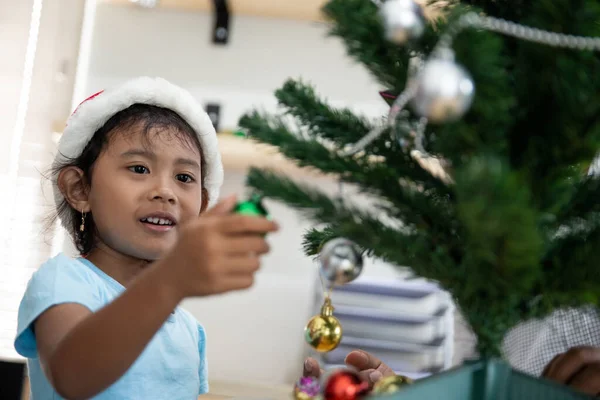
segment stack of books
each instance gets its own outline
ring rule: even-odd
[[[417,379],[450,368],[453,360],[454,330],[454,306],[449,295],[436,284],[420,279],[360,278],[349,284],[334,288],[330,296],[335,309],[334,314],[343,326],[343,338],[341,344],[334,350],[328,353],[310,355],[316,356],[325,369],[342,366],[346,355],[352,350],[362,349],[378,357],[398,373]],[[323,300],[320,282],[317,287],[314,309],[318,313]]]

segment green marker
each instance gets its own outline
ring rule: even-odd
[[[234,209],[234,212],[240,214],[252,216],[261,216],[270,219],[270,215],[262,203],[262,197],[257,194],[253,194],[248,200],[238,203]]]

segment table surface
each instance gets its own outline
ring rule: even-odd
[[[242,398],[246,399],[277,400],[288,400],[292,399],[292,385],[273,385],[250,383],[238,382],[210,381],[210,393],[199,397],[199,400],[216,400]]]
[[[210,393],[200,396],[198,400],[213,400],[240,399],[251,400],[288,400],[292,399],[292,387],[287,385],[271,385],[250,383],[234,382],[210,381]],[[29,400],[29,387],[27,379],[24,388],[22,400]]]

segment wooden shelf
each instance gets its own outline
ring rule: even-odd
[[[309,21],[322,21],[323,17],[320,10],[325,3],[325,0],[230,0],[229,2],[233,15],[243,15]],[[213,4],[212,0],[159,0],[158,4],[158,8],[203,12],[211,12],[213,8]],[[98,2],[136,7],[138,6],[129,0],[99,0]]]
[[[229,0],[231,11],[234,15],[240,15],[257,16],[271,18],[321,22],[325,20],[321,10],[322,7],[328,0]],[[213,4],[212,0],[159,0],[157,8],[201,12],[211,12],[213,8]],[[439,1],[434,5],[426,6],[428,0],[415,0],[424,6],[424,11],[427,18],[433,18],[439,16],[442,9],[452,2],[448,1]],[[101,3],[105,3],[137,7],[137,5],[130,0],[97,0]]]
[[[263,144],[257,143],[249,139],[232,135],[232,134],[223,133],[219,135],[219,146],[222,158],[223,165],[225,169],[244,171],[251,167],[268,168],[295,178],[323,178],[323,174],[309,168],[300,168],[292,161],[286,158],[274,147]]]

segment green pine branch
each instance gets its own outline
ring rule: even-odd
[[[553,240],[552,245],[543,260],[544,269],[543,282],[539,293],[548,305],[578,306],[586,304],[600,305],[600,274],[598,273],[597,252],[600,247],[600,213],[596,211],[578,218],[573,218],[567,223],[563,224]]]
[[[339,148],[355,142],[362,138],[366,133],[374,127],[364,118],[358,117],[350,109],[336,109],[331,107],[318,97],[313,87],[300,81],[288,80],[275,94],[279,104],[285,108],[287,114],[297,118],[302,125],[308,128],[312,135],[331,141]]]
[[[600,55],[591,52],[561,49],[523,41],[516,41],[513,52],[507,54],[513,62],[514,90],[518,100],[519,110],[514,114],[515,124],[508,137],[511,143],[511,159],[514,167],[527,173],[537,203],[542,210],[553,213],[562,206],[570,194],[562,190],[571,185],[571,181],[580,179],[582,166],[589,164],[600,144],[600,126],[597,121],[600,110],[600,83],[596,77],[600,72]],[[587,0],[540,0],[531,4],[531,9],[521,22],[534,27],[569,34],[600,37],[600,3]]]
[[[445,253],[443,246],[436,248],[429,239],[428,235],[424,235],[405,226],[395,228],[387,225],[378,219],[339,200],[332,200],[326,195],[313,188],[295,183],[290,179],[274,172],[253,168],[248,172],[247,185],[268,198],[280,201],[300,211],[303,215],[317,223],[327,224],[327,228],[323,230],[312,229],[305,238],[305,247],[314,251],[320,248],[326,238],[334,234],[351,239],[370,254],[397,265],[411,265],[415,272],[425,274],[422,276],[435,276],[441,281],[456,280],[464,280],[447,265],[452,260]]]
[[[377,200],[372,212],[385,214],[389,221],[357,208],[347,200],[332,199],[314,188],[299,185],[280,175],[257,169],[250,170],[247,184],[266,196],[298,209],[317,224],[304,237],[305,252],[316,255],[323,243],[334,237],[348,237],[368,253],[399,266],[409,266],[419,275],[438,282],[453,295],[477,337],[480,356],[499,356],[503,335],[523,318],[542,316],[556,308],[600,303],[600,280],[593,251],[600,245],[599,179],[584,175],[600,144],[600,55],[589,52],[557,49],[479,30],[467,30],[458,35],[453,43],[456,59],[472,75],[477,90],[471,109],[458,122],[427,126],[426,149],[450,162],[455,184],[448,186],[422,168],[398,142],[397,137],[385,134],[353,157],[343,157],[338,150],[365,135],[374,124],[348,110],[332,108],[307,84],[289,80],[276,94],[287,115],[305,129],[290,130],[282,118],[253,113],[243,117],[240,124],[256,140],[278,147],[281,153],[303,167],[312,167],[336,176]],[[451,7],[446,18],[432,22],[422,39],[403,47],[387,42],[376,5],[370,0],[330,0],[323,9],[332,22],[331,34],[342,39],[350,56],[362,64],[387,89],[399,94],[406,84],[408,63],[413,51],[426,56],[444,30],[464,13],[473,10],[540,28],[577,35],[600,36],[600,2],[589,0],[466,0]],[[409,110],[409,121],[416,120]]]
[[[319,253],[322,247],[326,242],[335,238],[339,237],[339,233],[334,230],[331,226],[323,228],[311,228],[306,231],[303,237],[303,247],[304,253],[310,256],[317,256]]]
[[[330,29],[330,35],[338,37],[344,42],[348,55],[363,64],[380,83],[386,88],[400,92],[405,83],[398,79],[406,76],[408,61],[409,51],[398,46],[386,40],[384,29],[378,14],[378,8],[371,0],[331,0],[323,6],[323,11],[326,16],[335,22]]]
[[[456,185],[458,204],[458,214],[465,231],[465,248],[464,269],[472,286],[464,290],[477,292],[486,291],[489,296],[501,298],[511,294],[518,297],[531,292],[532,287],[540,278],[541,270],[540,263],[543,247],[543,241],[538,228],[537,212],[532,204],[529,189],[515,173],[511,171],[505,163],[488,154],[484,154],[456,173]]]
[[[346,145],[355,143],[375,127],[364,118],[358,117],[350,110],[333,108],[320,99],[312,86],[295,80],[289,80],[275,93],[280,105],[284,107],[286,113],[296,118],[300,124],[307,128],[311,137],[333,142],[336,148],[342,148]],[[378,156],[383,157],[387,166],[395,169],[395,176],[407,177],[427,189],[433,189],[441,196],[449,196],[451,192],[446,184],[422,169],[409,154],[402,150],[395,139],[390,137],[390,133],[384,133],[382,138],[374,142],[368,149],[367,157]],[[255,134],[254,138],[273,145],[274,136]]]
[[[513,21],[520,21],[531,9],[532,0],[496,0],[492,1],[488,0],[460,0],[460,3],[464,5],[470,5],[485,10],[486,14],[500,18]]]
[[[324,15],[334,22],[330,29],[329,34],[339,38],[343,41],[348,55],[366,67],[373,77],[385,88],[397,94],[403,90],[409,63],[409,57],[415,54],[427,54],[433,47],[437,41],[440,30],[444,23],[441,19],[427,25],[422,37],[403,46],[392,43],[385,38],[385,30],[378,8],[372,0],[330,0],[322,9]],[[437,6],[448,2],[444,0],[431,0],[430,4]]]
[[[475,94],[472,105],[466,114],[458,122],[428,126],[428,136],[435,135],[435,140],[430,140],[430,150],[448,159],[457,168],[471,157],[476,157],[483,152],[496,154],[507,157],[510,148],[507,135],[514,123],[514,118],[517,102],[512,90],[512,78],[508,69],[509,60],[506,56],[503,40],[495,34],[480,31],[466,30],[456,37],[453,47],[457,63],[463,66],[475,82]],[[448,24],[452,25],[459,17],[469,10],[464,7],[455,7],[448,16]]]
[[[370,161],[363,158],[346,157],[338,155],[335,151],[331,151],[322,144],[315,140],[305,140],[296,134],[290,133],[284,123],[277,118],[270,118],[255,112],[243,117],[240,121],[239,125],[248,130],[251,137],[256,138],[262,142],[267,142],[278,147],[282,154],[289,158],[295,160],[299,166],[310,166],[328,174],[338,174],[340,181],[358,185],[362,192],[381,197],[394,206],[397,216],[408,224],[413,224],[422,228],[435,228],[439,235],[445,235],[447,239],[453,235],[451,213],[451,208],[447,208],[447,202],[441,200],[437,193],[424,191],[398,183],[398,171],[390,167],[387,163]],[[405,172],[420,173],[420,169],[409,170]],[[405,179],[411,179],[409,174]]]
[[[459,306],[461,313],[468,322],[472,330],[476,334],[477,340],[476,349],[480,358],[498,358],[502,356],[502,350],[501,346],[505,333],[508,331],[522,320],[522,314],[517,307],[518,303],[512,297],[500,298],[495,297],[491,298],[487,296],[487,292],[485,290],[466,298],[461,292],[457,292],[456,302]]]
[[[408,43],[404,46],[400,46],[385,39],[385,30],[378,8],[372,0],[330,0],[322,9],[323,13],[334,22],[328,34],[340,38],[344,43],[348,55],[366,67],[373,77],[385,88],[398,95],[404,88],[408,67],[409,57],[415,54],[428,54],[436,43],[445,23],[444,18],[439,18],[426,25],[424,34],[417,40]],[[449,7],[454,4],[457,0],[431,0],[427,2],[434,8]]]
[[[572,194],[570,199],[556,215],[556,221],[566,221],[573,218],[582,217],[589,213],[600,211],[600,202],[598,201],[600,198],[600,177],[596,176],[587,176],[575,185],[573,185]],[[586,172],[584,171],[580,171],[580,175]]]
[[[280,152],[287,157],[295,161],[299,166],[304,167],[310,166],[318,169],[325,173],[344,173],[348,176],[354,171],[358,172],[362,171],[363,165],[358,161],[338,156],[336,153],[332,152],[320,142],[313,138],[307,140],[303,139],[299,133],[292,133],[290,129],[281,118],[273,116],[264,115],[255,111],[245,115],[239,120],[239,126],[245,129],[251,139],[272,145],[277,147]]]
[[[338,200],[332,200],[325,194],[313,188],[299,185],[287,177],[269,170],[255,168],[251,168],[248,173],[246,181],[246,185],[265,197],[282,202],[299,211],[308,218],[323,223],[332,223],[338,221],[339,218],[349,213],[343,208],[342,203]]]

